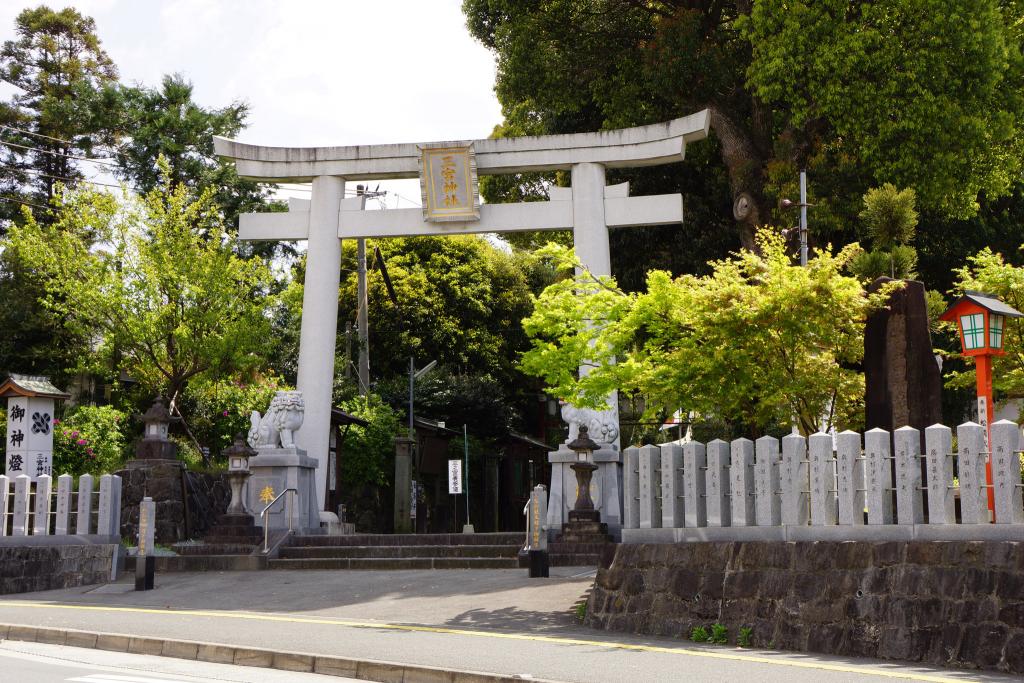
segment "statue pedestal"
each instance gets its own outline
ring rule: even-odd
[[[601,449],[593,452],[592,461],[598,467],[591,480],[590,493],[596,511],[607,526],[608,533],[617,541],[621,539],[623,501],[622,476],[622,454],[611,444],[602,444]],[[548,459],[552,466],[552,475],[547,514],[548,539],[554,540],[568,521],[576,503],[577,493],[576,475],[570,467],[578,461],[577,453],[567,448],[568,440],[560,446],[558,451],[549,452]]]
[[[293,529],[298,532],[319,532],[320,522],[315,486],[316,460],[307,456],[305,451],[295,447],[285,448],[258,448],[258,455],[249,459],[250,478],[247,484],[246,506],[255,518],[256,524],[262,527],[263,523],[260,514],[267,505],[283,491],[289,488],[295,489],[296,493],[283,495],[273,506],[267,516],[267,523],[271,529]]]

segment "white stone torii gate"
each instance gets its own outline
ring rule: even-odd
[[[481,205],[479,221],[427,222],[420,208],[362,212],[360,197],[344,199],[345,181],[418,178],[421,150],[418,144],[296,148],[251,145],[215,136],[215,153],[234,162],[240,177],[267,182],[312,182],[311,200],[291,200],[288,213],[242,214],[239,235],[242,240],[308,240],[298,367],[298,388],[305,395],[305,421],[297,436],[297,444],[319,463],[316,484],[318,510],[324,510],[334,364],[342,239],[572,229],[576,252],[582,263],[596,276],[611,275],[608,228],[680,223],[683,219],[682,194],[628,197],[628,183],[606,187],[605,168],[630,168],[678,162],[684,158],[686,143],[707,138],[710,114],[706,110],[668,122],[603,132],[452,142],[451,146],[473,144],[478,174],[501,174],[534,171],[571,170],[571,188],[551,188],[550,201]]]

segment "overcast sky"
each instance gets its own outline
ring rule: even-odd
[[[272,145],[344,145],[486,138],[502,117],[493,91],[494,63],[492,55],[469,36],[458,0],[125,0],[60,0],[46,3],[55,9],[69,5],[94,18],[102,45],[118,66],[123,81],[157,86],[165,73],[181,73],[194,83],[197,103],[216,108],[240,99],[250,105],[249,127],[239,136],[242,141]],[[4,0],[0,5],[0,40],[13,39],[14,18],[33,3]],[[419,204],[418,184],[415,180],[382,184]]]

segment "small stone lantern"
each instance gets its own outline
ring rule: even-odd
[[[569,466],[576,473],[578,494],[574,509],[569,512],[569,521],[600,521],[600,514],[595,508],[590,493],[590,487],[593,474],[598,468],[591,460],[594,451],[601,447],[589,437],[587,425],[580,425],[578,438],[566,445],[569,449],[575,451],[577,455],[577,462]]]
[[[228,471],[227,476],[231,489],[232,496],[230,504],[226,511],[226,515],[243,515],[250,516],[250,512],[245,507],[244,498],[242,491],[247,480],[251,475],[249,468],[249,458],[257,455],[257,451],[247,445],[245,436],[241,433],[237,433],[233,445],[223,452],[228,461]]]
[[[136,457],[141,460],[152,460],[156,459],[171,460],[176,460],[177,445],[168,438],[169,425],[180,420],[180,418],[172,417],[165,404],[165,399],[159,395],[145,414],[136,417],[144,423],[144,435],[136,447]]]

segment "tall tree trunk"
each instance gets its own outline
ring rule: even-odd
[[[722,158],[728,173],[741,245],[746,249],[755,250],[754,236],[756,228],[767,221],[770,214],[763,193],[763,173],[765,159],[752,134],[719,107],[712,105],[710,109],[710,126],[720,141]]]

